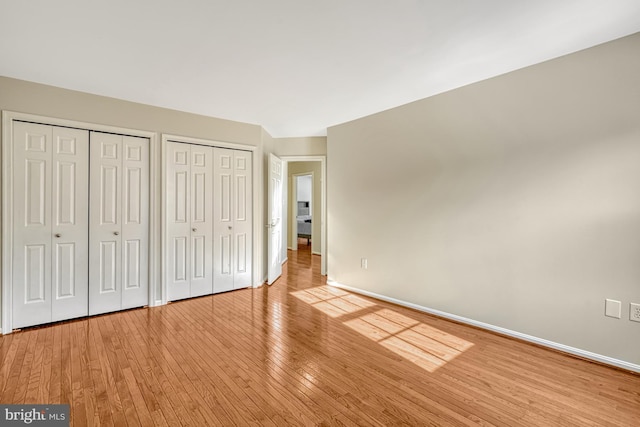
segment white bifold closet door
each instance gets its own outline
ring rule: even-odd
[[[88,234],[88,169],[87,165],[89,136],[87,131],[29,123],[13,122],[13,260],[12,307],[13,327],[18,328],[83,316],[88,314],[87,252]]]
[[[89,275],[90,279],[89,300],[89,311],[91,315],[147,305],[149,285],[148,280],[149,258],[149,139],[96,132],[91,132],[90,169],[91,204],[89,226]]]
[[[168,141],[166,160],[166,204],[167,238],[166,247],[167,261],[166,265],[168,300],[176,300],[210,294],[213,292],[213,268],[212,227],[213,205],[213,148],[209,147]]]
[[[214,155],[214,271],[214,292],[222,292],[247,287],[251,285],[252,265],[252,158],[251,152],[219,148],[214,148]]]

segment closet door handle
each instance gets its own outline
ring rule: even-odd
[[[228,229],[231,230],[232,230],[232,226],[228,226]]]
[[[61,234],[60,233],[56,233],[55,236],[56,238],[60,238],[61,236]]]
[[[192,228],[192,232],[196,232],[198,230],[196,228]]]
[[[118,231],[114,231],[113,235],[114,234],[116,236],[120,235],[119,234],[119,232]]]

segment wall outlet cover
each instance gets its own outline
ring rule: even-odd
[[[630,303],[630,319],[631,321],[640,322],[640,304],[634,303]]]
[[[606,316],[619,319],[621,318],[621,302],[616,300],[606,299],[605,302],[605,316]]]

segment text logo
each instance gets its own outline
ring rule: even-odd
[[[70,410],[69,405],[64,404],[62,405],[0,405],[0,426],[27,426],[50,427],[66,427],[70,426],[69,417]]]

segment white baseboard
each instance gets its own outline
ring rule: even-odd
[[[562,344],[515,331],[456,315],[422,306],[412,303],[356,288],[336,282],[332,280],[327,280],[328,285],[343,289],[377,299],[438,316],[447,319],[470,325],[501,334],[574,355],[608,365],[613,366],[634,372],[640,373],[640,365],[613,358]]]
[[[316,255],[321,256],[321,253],[320,252],[316,252],[312,251],[312,255]]]

